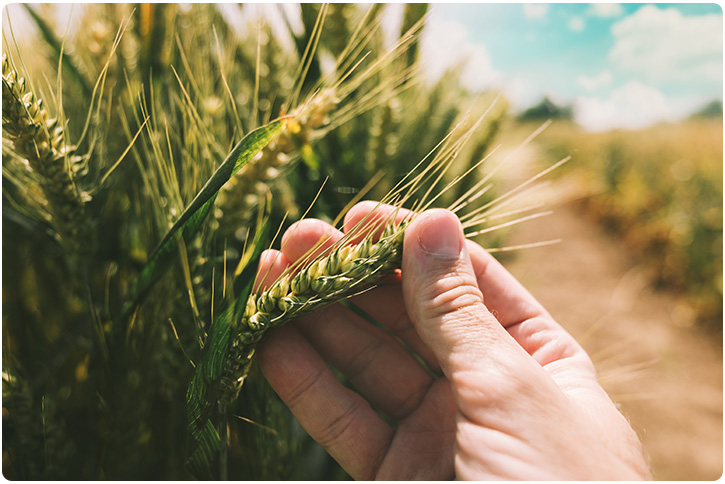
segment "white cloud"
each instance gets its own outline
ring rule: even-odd
[[[609,54],[609,59],[614,67],[627,74],[636,76],[643,81],[657,83],[696,80],[721,81],[723,72],[723,15],[713,14],[694,16],[685,16],[675,8],[660,9],[651,5],[646,5],[633,14],[619,21],[612,26],[612,33],[616,42]]]
[[[636,81],[630,81],[612,92],[608,98],[581,96],[577,98],[574,108],[574,118],[583,127],[592,131],[603,131],[617,128],[632,129],[642,128],[661,121],[674,121],[675,116],[664,95],[655,88]]]
[[[618,3],[595,3],[590,5],[590,7],[587,11],[587,14],[594,17],[605,18],[612,18],[620,16],[624,12],[622,5]]]
[[[580,32],[584,30],[586,26],[585,22],[583,18],[579,16],[572,16],[569,20],[568,25],[569,29],[574,32]]]
[[[579,76],[577,79],[577,83],[584,89],[591,92],[607,87],[612,84],[613,78],[612,74],[609,70],[605,70],[600,73],[594,76]]]
[[[493,68],[490,55],[484,45],[472,42],[469,38],[467,29],[462,23],[451,20],[445,20],[432,14],[428,19],[421,40],[421,61],[424,68],[424,72],[429,81],[433,82],[440,78],[448,69],[463,63],[465,64],[459,78],[464,86],[474,91],[483,90],[497,86],[501,81],[501,73]]]
[[[523,4],[523,9],[524,17],[528,19],[536,19],[545,17],[549,10],[549,4]]]

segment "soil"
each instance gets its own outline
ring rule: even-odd
[[[553,182],[544,197],[553,208],[553,214],[518,225],[506,242],[515,245],[551,239],[562,239],[558,244],[516,251],[513,256],[502,258],[503,263],[584,347],[594,360],[602,384],[630,421],[641,438],[655,478],[659,480],[716,480],[723,474],[723,374],[722,337],[693,324],[686,305],[674,294],[655,290],[649,282],[646,267],[638,263],[622,243],[586,217],[576,200],[579,195],[563,180]]]

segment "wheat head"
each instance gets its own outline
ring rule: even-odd
[[[221,403],[229,403],[235,399],[248,372],[256,346],[271,329],[282,326],[292,319],[318,310],[326,306],[376,287],[400,267],[405,229],[412,220],[413,216],[398,222],[391,220],[382,222],[383,227],[382,234],[377,241],[374,237],[382,223],[362,222],[342,239],[315,259],[301,261],[291,267],[268,288],[254,293],[250,297],[232,343],[221,384]],[[359,237],[362,232],[364,238],[355,244],[350,242],[351,237]]]
[[[26,160],[32,171],[37,174],[38,181],[46,199],[52,223],[63,244],[71,253],[78,254],[87,249],[87,224],[84,212],[84,206],[88,197],[82,196],[76,188],[71,174],[73,167],[81,165],[82,157],[76,154],[76,148],[67,143],[63,127],[59,120],[50,116],[41,99],[33,93],[24,77],[20,76],[7,56],[3,53],[2,92],[2,125],[7,138],[12,141],[15,153]]]

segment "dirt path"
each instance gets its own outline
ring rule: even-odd
[[[558,238],[563,241],[555,245],[518,251],[515,257],[503,260],[506,266],[582,344],[595,361],[602,383],[630,420],[642,439],[656,478],[662,480],[710,480],[719,478],[723,471],[723,387],[722,344],[716,337],[681,322],[688,320],[674,295],[655,291],[648,285],[646,272],[618,241],[604,232],[580,212],[573,202],[555,203],[554,214],[518,225],[508,242],[513,245]],[[566,192],[565,187],[554,185],[552,192]]]

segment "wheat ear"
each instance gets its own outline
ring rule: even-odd
[[[26,159],[32,171],[37,174],[40,186],[48,203],[47,208],[51,216],[51,221],[64,246],[74,254],[83,252],[87,224],[84,213],[84,205],[86,201],[77,190],[73,181],[70,168],[81,165],[82,157],[75,154],[75,147],[66,144],[64,128],[57,118],[51,118],[41,99],[34,94],[27,84],[25,78],[20,77],[7,56],[3,53],[2,92],[2,120],[4,133],[13,144],[14,152],[22,158]]]
[[[317,258],[311,260],[303,258],[291,267],[268,288],[251,295],[231,346],[230,352],[221,382],[221,403],[230,403],[235,399],[248,372],[256,346],[269,330],[283,325],[292,319],[318,310],[326,306],[376,287],[400,267],[404,233],[414,214],[397,223],[393,220],[383,222],[384,228],[378,240],[373,239],[375,225],[362,222],[352,231]],[[353,236],[358,236],[362,232],[366,234],[359,243],[348,243]]]

